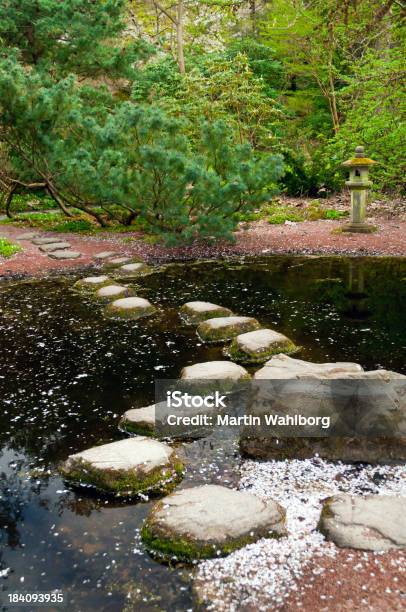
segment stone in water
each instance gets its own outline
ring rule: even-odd
[[[218,485],[203,485],[175,492],[157,503],[153,508],[142,529],[142,538],[151,553],[164,561],[174,559],[187,562],[226,555],[261,538],[278,538],[287,535],[285,520],[285,510],[274,500],[264,501],[248,493],[237,491]]]
[[[260,324],[255,318],[243,316],[230,316],[228,317],[221,317],[208,319],[198,325],[197,332],[200,338],[205,342],[223,342],[231,339],[240,334],[258,329],[260,328]]]
[[[77,485],[89,485],[103,492],[117,496],[128,497],[158,491],[165,493],[171,490],[182,477],[183,466],[172,447],[155,440],[141,436],[136,436],[131,438],[91,448],[71,456],[60,466],[60,471],[65,478]]]
[[[199,363],[183,368],[181,374],[181,379],[186,380],[222,380],[227,379],[236,380],[247,379],[251,377],[246,370],[241,366],[229,361],[212,361],[208,362]]]
[[[234,339],[229,348],[223,351],[233,359],[245,363],[261,363],[267,360],[274,355],[281,353],[292,353],[297,351],[298,347],[288,338],[282,334],[270,329],[261,329],[239,335]]]
[[[74,284],[73,288],[79,290],[92,291],[108,285],[111,285],[112,283],[111,279],[106,275],[98,275],[100,276],[86,277],[79,280]]]
[[[190,325],[197,324],[208,319],[219,317],[232,316],[232,311],[227,308],[209,302],[199,301],[193,301],[185,304],[181,307],[179,313],[184,322]]]
[[[141,317],[148,316],[154,314],[156,310],[154,306],[146,299],[138,297],[128,297],[126,298],[118,299],[108,305],[105,310],[106,315],[115,318],[131,319],[135,320]]]
[[[104,301],[109,301],[120,297],[129,296],[131,291],[128,287],[121,285],[115,285],[111,284],[102,287],[96,291],[96,297]]]

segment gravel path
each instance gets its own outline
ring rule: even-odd
[[[0,259],[0,275],[22,274],[39,275],[51,270],[62,270],[68,268],[82,267],[94,263],[94,255],[104,250],[114,250],[126,255],[137,255],[149,260],[167,261],[230,256],[235,255],[257,255],[266,254],[359,255],[406,256],[406,222],[397,219],[378,222],[379,231],[371,235],[334,233],[342,224],[336,221],[318,221],[279,225],[271,225],[264,220],[250,224],[247,229],[240,229],[236,234],[236,243],[196,244],[188,247],[166,248],[161,246],[146,244],[139,233],[113,234],[107,233],[90,236],[44,232],[37,232],[42,236],[52,236],[60,240],[70,242],[73,250],[81,251],[82,255],[80,259],[69,261],[53,261],[39,251],[38,247],[27,241],[19,241],[24,250],[7,260]],[[25,231],[19,227],[1,226],[0,235],[17,242],[16,237]]]

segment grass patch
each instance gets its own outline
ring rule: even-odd
[[[11,242],[6,239],[2,238],[0,238],[0,257],[8,258],[20,251],[21,251],[21,247],[18,245]]]
[[[259,210],[249,213],[239,215],[239,222],[250,222],[265,219],[271,224],[283,224],[287,221],[294,222],[313,221],[327,219],[334,220],[339,219],[349,214],[346,212],[323,208],[319,200],[315,200],[311,202],[306,206],[300,208],[283,204],[276,200],[264,206]]]
[[[28,194],[14,194],[11,207],[11,213],[27,212],[42,211],[57,209],[57,205],[53,199],[44,194],[36,193],[36,195]],[[0,213],[5,213],[5,207],[0,207]]]

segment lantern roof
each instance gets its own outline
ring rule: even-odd
[[[378,163],[378,162],[364,156],[364,146],[357,146],[355,149],[355,157],[352,158],[342,163],[343,166],[350,167],[366,167]]]

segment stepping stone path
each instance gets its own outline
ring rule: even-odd
[[[141,535],[150,553],[166,561],[175,560],[189,562],[225,555],[261,538],[278,538],[287,535],[285,510],[276,502],[271,500],[266,502],[248,493],[237,491],[218,485],[204,485],[175,492],[163,499],[154,506],[143,527]]]
[[[48,256],[53,259],[62,260],[67,260],[76,259],[81,257],[81,253],[78,251],[69,250],[70,244],[66,242],[62,242],[56,238],[46,237],[39,237],[32,240],[32,244],[39,246],[41,251],[47,252]]]
[[[127,497],[159,491],[168,492],[181,480],[183,472],[183,465],[172,447],[155,440],[141,436],[136,436],[127,439],[91,448],[70,456],[60,467],[60,471],[66,479],[77,485],[89,485],[103,492],[122,497]]]
[[[194,325],[211,318],[220,317],[225,317],[233,315],[232,311],[227,308],[208,302],[200,301],[195,301],[184,304],[180,309],[179,314],[184,322],[189,325]]]
[[[229,348],[224,349],[224,354],[232,359],[245,363],[263,363],[271,357],[279,353],[295,353],[299,348],[288,338],[282,334],[270,329],[259,329],[239,335],[234,339]]]
[[[352,548],[370,551],[386,551],[394,549],[406,549],[406,498],[383,495],[372,495],[364,497],[341,494],[327,499],[324,503],[318,527],[328,540],[333,541],[338,547]]]
[[[106,275],[100,275],[98,276],[86,277],[79,280],[73,285],[73,289],[85,291],[93,291],[109,285],[111,286],[112,282],[110,278]]]
[[[51,252],[59,250],[68,249],[71,247],[70,243],[66,242],[54,242],[56,243],[42,245],[38,248],[42,251],[45,252]]]
[[[250,378],[250,376],[246,370],[241,366],[229,361],[212,361],[208,362],[199,363],[189,366],[183,368],[181,372],[181,380],[219,380],[230,379],[235,381]]]
[[[208,319],[198,325],[197,332],[202,341],[207,342],[224,342],[233,338],[243,333],[255,330],[260,328],[260,324],[255,318],[243,316],[230,316],[228,317],[221,317]]]
[[[106,307],[105,312],[106,316],[122,319],[130,319],[135,320],[142,317],[151,315],[156,312],[156,308],[146,299],[138,297],[128,297],[113,301]]]
[[[95,297],[103,301],[107,301],[108,302],[114,299],[122,297],[131,297],[131,289],[125,286],[121,285],[114,285],[110,284],[100,288],[95,292]]]
[[[105,251],[98,253],[95,255],[94,256],[95,259],[102,260],[114,257],[118,255],[118,253],[111,251]]]

